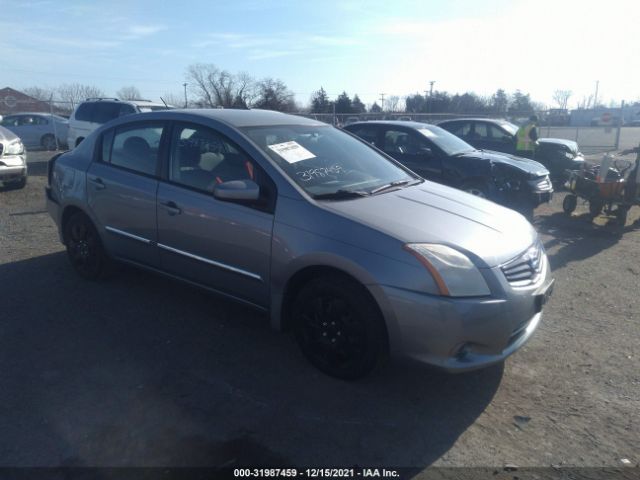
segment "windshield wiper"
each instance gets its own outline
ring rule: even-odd
[[[374,189],[369,193],[372,195],[374,195],[395,187],[402,186],[406,185],[412,182],[412,180],[400,180],[398,181],[391,182],[389,183],[381,186]]]
[[[341,189],[334,192],[315,195],[312,197],[317,200],[335,200],[356,198],[361,197],[367,196],[370,194],[364,191],[352,190]]]

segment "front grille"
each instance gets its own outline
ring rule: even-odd
[[[552,190],[552,184],[548,176],[543,176],[545,177],[540,177],[530,182],[535,191],[544,192]]]
[[[503,273],[508,282],[513,286],[525,286],[533,284],[537,281],[542,271],[544,252],[541,242],[537,242],[522,254],[501,267]]]

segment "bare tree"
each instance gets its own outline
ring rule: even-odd
[[[75,83],[76,84],[64,84],[58,87],[56,91],[59,103],[64,107],[73,109],[79,103],[89,98],[101,97],[105,96],[104,92],[95,86],[83,85]]]
[[[402,109],[400,105],[400,97],[396,95],[391,95],[393,96],[389,96],[385,103],[387,108],[387,111],[392,112],[398,112],[402,110]]]
[[[29,96],[42,101],[49,101],[54,93],[52,89],[37,87],[39,86],[32,86],[23,89],[22,92]]]
[[[172,93],[165,93],[161,98],[169,105],[175,107],[184,107],[184,94]]]
[[[140,91],[134,86],[125,86],[116,92],[117,97],[122,100],[136,100],[142,98]]]
[[[556,90],[553,95],[553,99],[557,104],[560,109],[566,110],[568,105],[569,100],[572,95],[572,90]]]
[[[582,100],[579,101],[577,105],[579,109],[588,109],[592,107],[593,98],[593,94],[588,96],[589,97],[583,96]]]
[[[187,80],[191,87],[191,91],[197,98],[196,102],[199,106],[208,107],[248,107],[255,97],[255,90],[256,84],[252,77],[245,73],[235,74],[220,69],[213,64],[195,64],[188,67],[187,72]]]

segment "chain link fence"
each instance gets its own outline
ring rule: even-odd
[[[558,138],[576,141],[581,151],[588,155],[631,148],[640,144],[640,106],[625,107],[624,104],[617,108],[566,111],[554,109],[537,112],[540,137]],[[358,121],[385,120],[407,120],[435,124],[447,119],[486,118],[507,120],[517,125],[523,125],[530,116],[531,112],[510,112],[505,114],[415,113],[402,112],[356,113],[320,113],[299,112],[295,114],[337,126],[342,126]],[[2,89],[0,93],[0,115],[5,117],[26,112],[56,115],[68,118],[81,100],[65,99],[52,97],[46,100],[35,99],[13,89]],[[66,138],[61,138],[55,131],[56,148],[66,147]]]

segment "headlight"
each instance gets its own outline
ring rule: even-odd
[[[489,295],[490,291],[481,273],[468,257],[454,249],[443,245],[422,243],[420,244],[407,244],[403,247],[418,259],[430,273],[436,284],[441,295],[454,297],[481,296]]]
[[[14,140],[14,141],[10,143],[6,146],[5,153],[7,155],[19,155],[23,153],[24,153],[24,146],[20,140]]]

